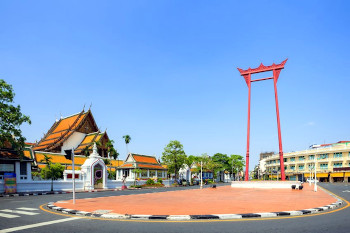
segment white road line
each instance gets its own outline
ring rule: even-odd
[[[3,209],[4,210],[0,210],[2,212],[4,212],[16,214],[31,215],[36,215],[40,213],[30,212],[17,210]]]
[[[21,216],[8,214],[0,213],[0,217],[10,218],[14,218],[19,217]]]
[[[19,207],[21,208],[17,208],[15,209],[26,210],[33,210],[31,211],[40,210],[37,208],[31,208],[23,207]]]
[[[22,226],[10,228],[0,230],[1,233],[4,233],[18,231],[33,228],[43,226],[59,223],[81,219],[82,218],[74,217],[72,218],[68,218],[56,220],[45,222],[33,224]]]

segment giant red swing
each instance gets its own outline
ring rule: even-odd
[[[274,63],[270,66],[265,66],[261,63],[259,67],[255,68],[249,68],[245,70],[237,68],[240,73],[244,78],[248,87],[248,113],[247,136],[247,145],[246,160],[245,181],[248,181],[249,175],[249,156],[250,134],[250,110],[251,88],[251,83],[253,82],[266,80],[273,79],[274,81],[275,100],[276,104],[277,126],[278,130],[279,150],[280,164],[281,176],[281,180],[285,180],[285,175],[283,155],[282,142],[280,124],[279,109],[278,102],[277,87],[277,83],[281,70],[284,69],[284,66],[287,61],[287,59],[279,64]],[[273,77],[264,78],[253,80],[251,79],[251,75],[257,73],[266,72],[269,71],[273,71]]]

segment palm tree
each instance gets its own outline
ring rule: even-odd
[[[123,137],[125,141],[127,150],[128,155],[129,153],[128,144],[130,143],[131,139],[132,138],[128,135],[124,135]]]

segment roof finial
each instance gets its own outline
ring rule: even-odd
[[[84,112],[85,108],[85,104],[84,104],[82,112]]]
[[[96,154],[97,154],[97,147],[96,142],[94,142],[93,149],[93,153]]]
[[[89,108],[89,112],[92,106],[92,101]]]

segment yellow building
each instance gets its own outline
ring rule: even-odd
[[[317,179],[321,182],[350,182],[350,141],[339,141],[339,142],[330,144],[316,145],[311,146],[310,149],[294,152],[284,153],[284,162],[286,179],[293,180],[300,180],[310,178],[310,172],[314,177],[314,166],[316,169]],[[264,168],[260,168],[266,174],[273,177],[280,177],[280,167],[279,154],[275,154],[264,159]]]

